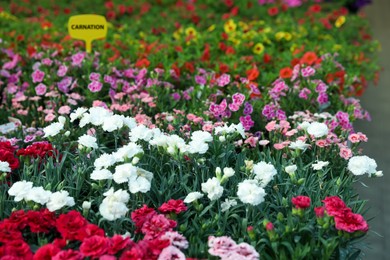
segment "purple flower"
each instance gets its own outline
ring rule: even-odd
[[[244,95],[240,93],[235,93],[232,97],[233,103],[238,104],[236,105],[241,106],[243,103],[245,99],[245,95]]]
[[[57,86],[60,91],[64,93],[68,93],[69,91],[69,86],[71,85],[72,81],[72,77],[68,77],[70,76],[63,78],[59,83],[58,81]]]
[[[65,76],[68,70],[68,67],[64,65],[60,65],[60,66],[57,72],[57,76],[61,77]]]
[[[200,85],[205,85],[206,83],[207,82],[205,77],[198,75],[196,75],[195,78],[195,82]]]
[[[254,126],[254,121],[252,120],[250,115],[246,115],[248,116],[242,116],[240,117],[240,121],[242,124],[245,130],[247,131]]]
[[[42,82],[43,79],[45,75],[45,73],[39,70],[37,70],[32,73],[32,77],[33,83],[37,83]]]
[[[73,66],[77,66],[80,67],[85,57],[85,53],[81,52],[80,52],[78,53],[77,53],[73,55],[72,54],[71,60],[72,58],[72,64]]]
[[[176,101],[180,100],[181,97],[179,93],[176,92],[172,94],[173,99]]]
[[[99,81],[101,76],[100,73],[98,73],[92,72],[91,74],[90,72],[89,79],[92,81]]]
[[[268,104],[270,105],[265,105],[262,111],[262,115],[266,117],[267,119],[268,120],[269,120],[275,117],[276,115],[275,109],[276,109],[275,105],[273,104]]]
[[[45,85],[42,83],[38,84],[35,88],[36,94],[39,95],[43,95],[45,94],[47,89],[46,85]]]
[[[312,93],[311,92],[309,89],[305,88],[303,88],[300,92],[298,96],[303,99],[307,100],[308,99],[308,95]]]
[[[245,114],[243,115],[248,115],[252,114],[253,110],[253,106],[248,102],[246,102],[244,108],[243,113]]]
[[[88,86],[88,87],[90,91],[96,93],[94,92],[98,92],[101,91],[103,84],[101,82],[97,81],[92,81]]]
[[[329,96],[325,93],[320,93],[317,99],[317,102],[321,105],[325,104],[329,102],[328,97]]]
[[[217,84],[219,87],[223,87],[230,83],[230,75],[226,74],[222,74],[217,80]]]

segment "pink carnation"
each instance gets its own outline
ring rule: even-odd
[[[37,83],[42,82],[43,79],[45,75],[45,73],[39,70],[37,70],[33,72],[32,75],[33,83]]]
[[[367,223],[363,217],[362,215],[353,213],[349,211],[339,216],[335,216],[335,226],[337,230],[341,230],[349,233],[353,233],[358,231],[367,232],[369,228]]]
[[[45,94],[47,89],[46,85],[45,85],[42,83],[38,84],[35,88],[36,94],[39,95],[43,95]]]
[[[89,90],[92,92],[98,92],[102,89],[103,85],[101,82],[97,81],[92,81],[88,86]]]

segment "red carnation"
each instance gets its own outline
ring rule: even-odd
[[[167,218],[163,215],[161,214],[157,214],[159,215],[154,215],[151,219],[144,223],[141,230],[144,235],[145,233],[145,240],[149,240],[157,238],[163,234],[167,231],[171,231],[177,224],[176,221],[171,220]]]
[[[324,215],[325,208],[323,207],[318,207],[314,208],[315,213],[317,218],[322,218]]]
[[[4,250],[5,256],[12,256],[18,259],[32,259],[33,257],[32,251],[31,250],[28,244],[22,240],[13,240],[5,244]]]
[[[13,211],[7,221],[8,223],[14,227],[14,229],[22,230],[23,229],[27,226],[27,219],[28,221],[27,213],[23,210],[16,210],[18,211]]]
[[[105,234],[104,230],[97,226],[98,225],[92,224],[87,224],[86,228],[85,229],[85,237],[98,236],[105,236]]]
[[[37,233],[40,232],[45,233],[49,233],[51,229],[55,226],[55,214],[51,212],[46,209],[45,209],[41,211],[32,211],[27,212],[28,224],[30,228],[31,232]]]
[[[80,246],[80,252],[85,256],[95,258],[99,257],[106,253],[109,247],[109,239],[105,237],[95,235],[95,236],[90,237],[83,240],[82,244]]]
[[[19,162],[18,158],[15,157],[13,152],[11,152],[5,149],[3,150],[0,149],[0,161],[7,162],[8,162],[9,166],[12,169],[10,170],[14,170],[18,168],[19,168]]]
[[[4,141],[6,142],[0,142],[0,151],[2,152],[7,151],[12,153],[16,150],[11,144],[9,141]]]
[[[268,13],[270,16],[274,16],[278,14],[279,13],[279,9],[275,6],[276,7],[272,7],[268,9]]]
[[[177,214],[187,210],[187,208],[183,201],[184,200],[174,200],[172,199],[167,202],[161,205],[158,209],[161,213],[167,213],[174,212]]]
[[[22,234],[20,231],[15,229],[15,226],[7,221],[2,221],[4,222],[0,222],[0,243],[6,243],[12,241],[19,240],[23,239]]]
[[[326,213],[330,216],[340,216],[344,215],[345,212],[349,212],[352,210],[351,209],[347,207],[345,203],[339,197],[335,196],[330,196],[332,197],[327,197],[322,201],[325,205],[324,208],[325,206]]]
[[[311,199],[309,197],[305,196],[295,196],[297,197],[293,197],[292,200],[291,200],[295,207],[299,209],[305,209],[309,207],[310,207]]]
[[[65,251],[61,251],[56,254],[52,259],[53,260],[80,260],[84,259],[84,257],[80,252],[72,250],[73,249],[69,249]]]
[[[119,259],[122,260],[126,260],[141,259],[145,259],[146,252],[147,248],[142,247],[137,244],[136,244],[129,250],[124,251]]]
[[[168,240],[152,239],[154,240],[143,240],[139,242],[139,244],[144,245],[145,245],[147,249],[146,251],[147,253],[146,258],[149,259],[156,259],[161,254],[162,250],[170,245],[170,241]]]
[[[142,228],[143,224],[147,221],[152,217],[158,213],[152,208],[150,208],[145,205],[143,205],[143,207],[132,212],[131,214],[131,218],[135,224],[137,228],[137,233]]]
[[[127,247],[132,247],[135,243],[128,237],[125,238],[120,235],[115,235],[111,238],[110,239],[110,246],[108,249],[107,253],[113,255],[117,254],[120,251],[126,248]]]
[[[344,214],[340,216],[335,216],[334,221],[335,219],[335,226],[337,230],[341,230],[349,233],[353,233],[358,231],[367,232],[369,228],[367,223],[363,217],[362,215],[353,213],[349,211],[346,212],[344,212]]]
[[[84,217],[77,211],[73,210],[65,214],[63,214],[59,216],[56,222],[57,229],[61,234],[63,238],[70,240],[83,240],[85,236],[85,230],[88,223]]]
[[[53,156],[58,155],[58,151],[53,147],[51,143],[45,142],[36,142],[24,148],[20,149],[17,151],[17,155],[20,156],[26,156],[34,158],[38,158],[39,156],[42,160],[45,156],[51,157],[55,157]]]
[[[60,248],[55,245],[51,244],[46,244],[37,250],[33,258],[35,260],[51,260],[60,250]]]

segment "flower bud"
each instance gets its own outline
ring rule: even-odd
[[[70,131],[67,131],[63,134],[67,137],[70,135]]]
[[[139,161],[140,159],[138,157],[134,157],[132,160],[132,165],[136,165]]]
[[[89,210],[91,207],[91,202],[87,201],[84,201],[82,204],[83,211],[84,210]]]
[[[225,142],[226,140],[225,136],[220,136],[219,139],[220,142]]]

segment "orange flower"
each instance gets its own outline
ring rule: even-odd
[[[292,69],[288,67],[284,67],[286,68],[282,68],[280,71],[279,76],[282,78],[291,78],[292,74]]]
[[[314,64],[317,60],[318,58],[315,52],[306,52],[301,59],[301,63],[304,64],[310,65]]]
[[[247,70],[246,74],[248,79],[248,80],[252,81],[256,79],[257,79],[257,78],[260,74],[260,73],[257,68],[258,67],[254,67],[254,68]]]

